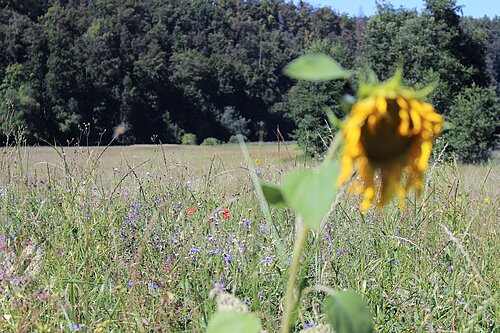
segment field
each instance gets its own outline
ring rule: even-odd
[[[266,205],[258,199],[249,173],[254,167],[260,180],[279,182],[285,170],[314,164],[303,160],[295,145],[249,145],[251,169],[238,146],[201,147],[195,146],[68,147],[11,147],[0,150],[0,332],[61,332],[65,331],[116,332],[203,332],[215,308],[215,300],[208,296],[217,282],[242,300],[261,318],[264,329],[270,332],[278,331],[283,310],[283,300],[294,234],[294,217],[292,211],[271,207],[269,216]],[[322,294],[320,285],[332,288],[353,290],[361,294],[371,311],[376,332],[500,332],[498,298],[500,279],[499,165],[464,166],[451,163],[435,163],[429,174],[423,196],[417,199],[412,193],[401,211],[395,202],[383,209],[361,214],[358,209],[360,198],[354,194],[344,195],[321,231],[310,236],[299,275],[306,286],[297,318],[296,331],[325,321],[321,314]]]

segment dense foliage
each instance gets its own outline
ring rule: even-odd
[[[311,153],[320,152],[329,134],[322,107],[327,105],[339,116],[343,116],[337,98],[350,91],[346,82],[322,84],[298,83],[283,76],[281,71],[286,64],[306,51],[327,52],[348,68],[373,68],[382,79],[391,75],[397,62],[402,60],[408,82],[439,82],[439,89],[430,97],[440,112],[447,116],[460,93],[474,85],[478,89],[488,89],[492,84],[498,95],[500,78],[500,19],[482,19],[462,18],[454,0],[429,0],[423,13],[381,4],[377,14],[370,18],[353,18],[328,8],[315,8],[302,1],[296,4],[283,0],[194,0],[148,1],[116,0],[0,0],[0,122],[5,122],[8,113],[16,124],[24,127],[29,143],[57,140],[61,143],[73,142],[85,133],[91,143],[110,141],[113,127],[122,122],[126,124],[127,134],[119,139],[124,143],[180,142],[185,133],[194,133],[200,143],[209,136],[225,141],[239,131],[250,139],[275,139],[278,132],[295,139]]]

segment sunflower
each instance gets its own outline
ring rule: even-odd
[[[436,113],[432,105],[425,102],[424,97],[433,89],[427,88],[421,91],[417,91],[401,86],[401,72],[397,71],[394,77],[383,83],[378,83],[372,79],[372,83],[361,83],[358,95],[358,102],[352,106],[351,112],[344,125],[343,131],[344,147],[341,159],[341,172],[337,181],[338,187],[346,182],[351,175],[356,164],[358,169],[358,180],[353,184],[356,192],[365,194],[360,208],[363,212],[370,207],[377,196],[376,175],[378,172],[381,180],[378,206],[382,206],[397,192],[402,206],[406,193],[413,186],[419,194],[422,190],[424,174],[427,168],[434,138],[441,133],[443,122],[443,117]],[[407,175],[404,185],[402,179],[405,171]]]

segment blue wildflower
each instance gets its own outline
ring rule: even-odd
[[[266,264],[271,264],[273,262],[271,258],[270,257],[266,257],[262,262]]]
[[[74,324],[70,324],[72,325],[70,327],[72,331],[82,331],[85,329],[82,327],[80,327]]]

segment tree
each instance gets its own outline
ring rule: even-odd
[[[295,86],[291,88],[287,96],[289,111],[289,115],[295,123],[296,127],[293,137],[297,140],[300,147],[309,155],[316,155],[321,154],[328,148],[332,133],[328,123],[325,108],[329,107],[338,118],[344,118],[345,114],[340,106],[340,102],[343,95],[349,90],[344,80],[335,80],[333,81],[319,82],[299,81]],[[321,40],[314,43],[307,52],[310,53],[324,53],[329,55],[347,68],[351,65],[347,51],[341,44],[333,44],[328,40]]]
[[[456,97],[450,111],[448,120],[455,126],[451,129],[444,132],[444,139],[449,145],[449,150],[454,153],[464,162],[485,162],[490,156],[491,150],[498,145],[500,136],[500,100],[493,88],[485,88],[474,85],[465,89]]]

